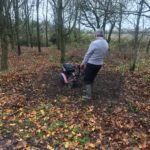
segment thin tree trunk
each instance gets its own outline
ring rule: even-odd
[[[28,26],[26,22],[25,28],[26,32],[25,30],[26,34],[25,32],[26,36],[26,46],[29,46],[30,45],[29,42],[30,41],[29,38]]]
[[[78,27],[78,40],[77,40],[80,44],[81,40],[81,10],[78,11],[80,11],[79,14]]]
[[[134,50],[132,55],[132,59],[134,60],[131,61],[130,70],[133,71],[134,71],[136,67],[137,55],[139,44],[139,37],[138,39],[139,33],[139,25],[142,12],[143,8],[144,0],[141,0],[140,3],[140,8],[138,12],[137,21],[135,29],[135,35],[133,49]]]
[[[7,70],[8,68],[8,45],[7,36],[5,32],[5,30],[1,37],[1,45],[2,49],[1,60],[1,70]]]
[[[149,54],[150,44],[150,39],[149,39],[146,49],[146,53]]]
[[[111,38],[112,32],[115,26],[115,23],[117,22],[113,22],[112,24],[111,22],[111,27],[109,32],[108,35],[108,40],[107,40],[109,44],[111,42]]]
[[[48,0],[47,1],[46,12],[46,16],[45,27],[46,41],[46,47],[48,47]]]
[[[38,51],[41,52],[41,46],[40,37],[40,33],[39,20],[39,0],[37,0],[36,8],[37,14],[37,39]]]
[[[33,48],[33,39],[31,30],[30,26],[30,22],[28,22],[28,28],[30,40],[30,47]]]
[[[21,54],[20,40],[19,37],[19,11],[18,0],[14,0],[14,5],[15,19],[15,30],[16,34],[17,46],[17,51],[19,57]]]
[[[25,8],[25,12],[26,24],[26,34],[27,40],[26,38],[27,42],[27,45],[33,47],[32,44],[32,34],[30,30],[30,21],[29,17],[30,17],[29,11],[28,0],[26,0]]]
[[[33,35],[31,30],[30,21],[30,16],[29,11],[28,0],[27,0],[26,5],[26,11],[27,25],[28,33],[30,46],[32,49],[33,45],[33,39],[32,35]]]
[[[105,12],[103,21],[103,25],[102,25],[104,33],[105,33],[106,23],[106,22],[108,18],[107,19],[109,6],[110,4],[110,0],[107,2],[106,0],[107,6]]]
[[[0,1],[0,32],[1,46],[2,50],[1,57],[1,70],[7,70],[8,68],[8,47],[7,36],[8,32],[6,31],[8,31],[7,26],[8,28],[7,24],[8,26],[8,12],[6,12],[7,6],[7,2],[6,0],[4,1]]]
[[[65,45],[64,41],[65,43],[64,38],[64,36],[63,29],[64,31],[63,26],[63,11],[62,0],[58,0],[58,21],[57,19],[58,26],[58,30],[59,40],[59,44],[61,52],[61,63],[64,63],[65,59]]]
[[[28,22],[28,27],[29,25],[28,29],[29,28],[30,42],[30,45],[32,49],[34,45],[33,42],[33,17],[30,25],[30,22]]]
[[[9,31],[8,35],[10,40],[11,48],[13,51],[15,47],[14,33],[14,31],[11,18],[10,12],[8,12],[8,16],[9,26]]]
[[[119,6],[120,5],[119,18],[119,27],[118,40],[119,51],[121,51],[121,35],[122,21],[122,4],[120,2]]]

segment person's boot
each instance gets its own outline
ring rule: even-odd
[[[90,100],[92,97],[92,85],[90,84],[86,84],[85,87],[84,95],[82,96],[83,100]]]

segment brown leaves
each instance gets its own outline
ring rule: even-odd
[[[138,72],[132,73],[125,72],[124,76],[120,75],[116,70],[116,66],[112,64],[106,64],[104,69],[102,69],[97,80],[94,93],[96,98],[92,101],[86,102],[82,104],[80,100],[81,88],[77,89],[64,89],[59,87],[54,80],[54,76],[60,73],[59,66],[61,65],[56,63],[52,54],[49,61],[49,54],[50,52],[39,54],[32,52],[32,54],[24,53],[20,58],[12,57],[11,64],[14,67],[12,72],[1,75],[0,82],[0,129],[3,135],[12,135],[17,132],[17,144],[12,143],[13,138],[9,137],[5,138],[8,145],[15,145],[17,149],[47,149],[51,150],[58,149],[85,149],[89,150],[104,149],[145,149],[149,148],[149,114],[150,110],[149,99],[149,76],[144,72]]]
[[[66,96],[61,96],[59,99],[61,100],[59,101],[65,104],[69,103],[70,101],[68,97]]]
[[[112,122],[115,127],[120,128],[130,129],[134,127],[134,121],[132,119],[120,117],[114,117],[113,115],[112,120]]]
[[[147,80],[145,80],[145,75],[149,74],[149,72],[147,72],[143,73],[145,72],[140,73],[142,72],[137,72],[130,74],[126,74],[125,78],[124,91],[125,93],[124,94],[130,95],[128,94],[132,95],[133,98],[139,101],[144,100],[148,100],[150,96],[150,82]]]

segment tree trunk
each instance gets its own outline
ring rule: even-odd
[[[46,47],[48,47],[48,0],[47,0],[46,13],[45,27],[46,41]]]
[[[119,26],[118,39],[118,43],[119,51],[121,51],[121,34],[122,20],[122,4],[120,2],[119,7],[120,7],[119,16]]]
[[[30,42],[29,38],[29,34],[28,30],[29,32],[27,22],[25,28],[26,32],[25,30],[26,38],[26,46],[27,46],[31,45],[29,44]]]
[[[14,41],[15,34],[14,36],[15,32],[14,34],[13,24],[11,18],[10,12],[8,12],[8,20],[9,24],[8,22],[9,26],[9,31],[8,36],[10,40],[11,48],[11,50],[14,50],[15,46],[15,39]]]
[[[7,2],[6,0],[4,1],[0,1],[0,31],[1,47],[2,51],[1,56],[1,70],[7,70],[8,68],[8,47],[7,36],[8,32],[6,31],[8,31],[7,27],[8,23],[7,20],[8,22],[8,12],[6,12],[7,6]]]
[[[33,48],[33,41],[32,32],[30,27],[30,23],[28,21],[28,27],[30,40],[30,47]]]
[[[32,28],[33,24],[33,18],[30,26],[30,22],[28,22],[28,26],[30,39],[30,45],[32,49],[33,47],[33,26]]]
[[[28,24],[29,20],[28,13],[28,0],[26,0],[25,9],[25,28],[26,32],[25,30],[26,38],[26,45],[29,46],[30,44],[29,30],[28,26],[29,28]]]
[[[108,3],[106,0],[106,7],[103,21],[103,25],[102,25],[104,33],[105,33],[106,23],[106,22],[108,18],[107,16],[108,16],[109,9],[108,11],[110,3],[110,0],[108,0]]]
[[[20,40],[19,37],[19,11],[18,0],[14,0],[13,2],[15,3],[13,3],[14,7],[15,19],[15,30],[16,34],[17,46],[17,52],[19,57],[21,54]]]
[[[79,10],[80,12],[79,13],[78,26],[78,40],[77,38],[78,43],[81,43],[81,10]]]
[[[41,46],[40,37],[40,33],[39,20],[39,0],[37,0],[36,6],[37,16],[37,39],[38,51],[41,52]]]
[[[59,35],[58,39],[61,52],[61,61],[60,59],[61,63],[64,63],[65,59],[65,43],[63,42],[65,42],[64,38],[64,34],[63,31],[64,33],[63,20],[63,11],[62,0],[58,0],[58,21],[57,19],[58,27],[58,35]]]
[[[5,30],[1,37],[1,46],[2,50],[1,59],[1,70],[7,70],[8,68],[8,47],[7,36],[5,32]]]
[[[149,39],[146,49],[146,53],[149,54],[150,44],[150,39]]]
[[[30,46],[32,49],[33,45],[33,39],[32,35],[33,35],[31,30],[30,21],[30,16],[29,11],[28,0],[27,0],[26,5],[26,11],[27,25],[28,33]]]
[[[26,34],[27,38],[27,45],[31,47],[33,47],[32,34],[30,27],[30,17],[29,10],[30,12],[28,4],[28,0],[26,0],[25,8],[25,12],[26,24],[26,32],[27,36]]]
[[[142,12],[143,8],[144,0],[141,0],[140,3],[140,7],[138,12],[137,21],[135,29],[134,43],[133,48],[132,58],[130,66],[130,71],[134,71],[136,67],[137,55],[139,44],[139,37],[138,39],[139,33],[139,25]]]
[[[107,40],[109,44],[111,42],[111,38],[112,32],[115,26],[115,22],[116,24],[115,20],[112,24],[111,22],[111,27],[109,32],[108,35],[108,39]]]

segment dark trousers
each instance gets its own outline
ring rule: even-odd
[[[92,84],[93,83],[96,76],[101,67],[101,65],[96,65],[87,63],[86,67],[85,72],[84,80],[85,84]]]

